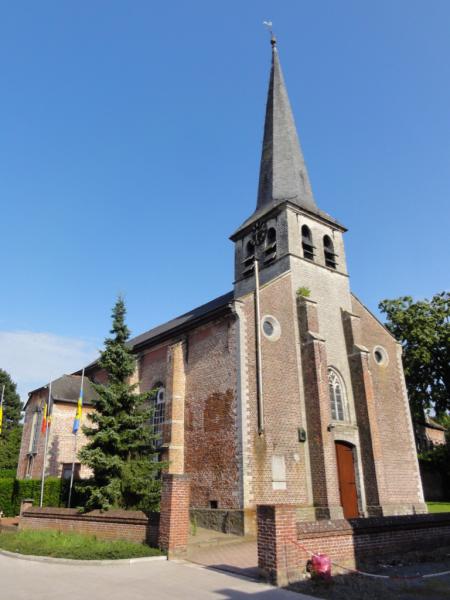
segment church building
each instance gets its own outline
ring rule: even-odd
[[[311,187],[281,69],[276,42],[272,38],[272,56],[256,209],[230,236],[235,248],[234,290],[171,321],[142,334],[129,341],[138,362],[135,377],[142,391],[156,389],[154,425],[161,432],[160,449],[162,458],[169,461],[169,473],[185,475],[190,483],[190,507],[243,511],[246,531],[251,531],[257,504],[295,504],[299,520],[333,519],[426,512],[402,364],[401,346],[383,325],[350,290],[344,243],[345,226],[317,206]],[[40,477],[40,472],[33,472],[29,453],[43,453],[43,442],[30,443],[42,401],[42,388],[31,394],[27,405],[18,476]],[[71,436],[70,424],[65,434],[55,421],[50,430],[49,447],[57,450],[48,462],[47,474],[62,476],[68,457],[58,457],[58,448],[70,447],[69,442],[57,443],[58,436]],[[96,363],[85,368],[90,381],[105,382],[104,374]],[[65,402],[73,413],[75,405]]]

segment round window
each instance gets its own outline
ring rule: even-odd
[[[281,328],[279,323],[277,319],[271,315],[265,315],[261,321],[261,325],[263,333],[268,340],[273,341],[277,341],[281,334]]]
[[[265,320],[263,323],[263,329],[265,334],[270,337],[272,335],[273,335],[274,330],[274,326],[273,325],[269,320]]]
[[[373,350],[373,355],[376,363],[381,366],[385,366],[388,364],[389,358],[388,360],[388,355],[386,351],[383,347],[379,346],[376,346]]]

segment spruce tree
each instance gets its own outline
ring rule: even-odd
[[[158,475],[163,465],[156,461],[155,443],[156,437],[151,426],[152,411],[149,400],[151,393],[138,394],[136,390],[137,384],[129,384],[136,367],[136,361],[127,343],[130,333],[125,321],[126,309],[123,299],[119,297],[112,312],[113,324],[110,333],[113,335],[105,340],[105,348],[101,354],[98,364],[107,372],[108,380],[105,385],[94,384],[98,397],[92,401],[95,411],[89,417],[92,424],[83,425],[83,431],[89,439],[88,443],[79,453],[80,461],[92,469],[94,475],[85,486],[86,500],[85,509],[133,508],[151,511],[158,507],[160,492],[160,483]]]
[[[0,469],[15,469],[17,465],[20,448],[22,427],[20,424],[20,419],[22,408],[22,404],[19,395],[16,390],[16,385],[12,380],[8,372],[0,368],[0,395],[4,384],[5,385],[3,408],[2,431],[0,435]]]

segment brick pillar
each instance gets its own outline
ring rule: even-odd
[[[360,318],[352,313],[343,311],[343,317],[344,329],[347,347],[357,422],[360,436],[361,456],[367,505],[367,512],[369,516],[377,516],[382,515],[381,503],[385,495],[385,484],[383,464],[381,449],[381,442],[376,414],[373,384],[369,366],[369,350],[361,344]]]
[[[34,500],[30,498],[25,498],[27,499],[22,499],[20,505],[20,510],[19,514],[20,516],[26,511],[33,506]]]
[[[162,487],[159,532],[159,544],[160,548],[167,552],[169,559],[179,557],[185,554],[187,549],[189,526],[189,514],[190,484],[188,475],[164,473],[162,477]]]
[[[325,339],[319,335],[319,325],[317,309],[317,303],[307,298],[298,298],[298,315],[301,345],[301,354],[308,436],[313,500],[317,518],[332,519],[343,518],[343,513],[340,498],[335,446],[333,437],[329,429],[331,421],[331,410],[328,380],[328,366]]]
[[[297,541],[296,510],[295,505],[257,505],[257,533],[258,567],[262,576],[275,585],[282,586],[302,579],[303,569],[299,548],[292,542]]]

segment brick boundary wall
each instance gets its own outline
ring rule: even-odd
[[[450,513],[410,515],[346,520],[303,522],[296,522],[296,506],[286,505],[257,506],[258,532],[258,565],[262,575],[273,583],[281,586],[302,578],[309,554],[293,543],[295,540],[309,551],[327,554],[333,561],[348,567],[358,567],[361,560],[401,553],[411,550],[430,548],[450,543]]]
[[[190,517],[193,523],[198,527],[241,536],[245,536],[245,515],[243,509],[220,509],[198,508],[190,508]]]
[[[140,511],[113,510],[105,512],[97,510],[87,513],[81,513],[76,509],[44,507],[45,508],[29,507],[23,510],[19,520],[19,530],[31,529],[40,530],[55,530],[65,532],[73,532],[90,535],[94,535],[100,539],[111,540],[119,539],[142,543],[146,542],[155,548],[158,544],[159,522],[159,513],[152,513],[148,516]]]

